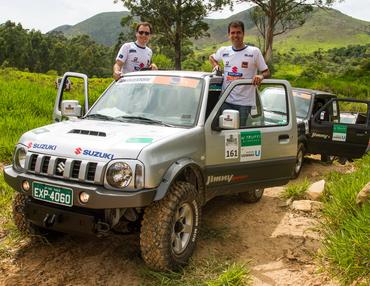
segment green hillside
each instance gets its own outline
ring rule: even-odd
[[[65,25],[56,28],[52,31],[61,31],[68,37],[85,34],[89,35],[93,39],[98,43],[110,46],[114,45],[122,28],[121,28],[120,24],[121,18],[126,16],[130,13],[126,11],[120,12],[107,12],[98,14],[88,19],[66,29],[65,30]]]
[[[274,44],[274,48],[280,52],[286,52],[291,50],[292,48],[300,52],[311,52],[320,48],[326,50],[331,48],[370,43],[370,22],[360,20],[353,18],[333,9],[315,9],[303,26],[276,37]],[[67,37],[84,34],[88,34],[97,42],[111,47],[115,42],[121,30],[120,22],[121,18],[128,15],[127,11],[121,12],[113,12],[101,13],[73,26],[61,26],[54,30],[63,31]],[[235,20],[241,20],[245,23],[246,29],[246,42],[258,44],[257,35],[257,31],[250,17],[250,9],[242,11],[225,19],[205,19],[209,26],[210,37],[205,37],[194,42],[198,50],[213,50],[215,46],[219,46],[228,41],[227,36],[227,26],[230,21]]]
[[[342,47],[350,45],[366,44],[370,42],[370,22],[363,21],[353,18],[333,9],[324,10],[320,9],[315,9],[315,10],[303,26],[280,36],[276,37],[274,48],[280,52],[285,52],[293,48],[301,52],[311,52],[320,48],[326,50],[337,47]]]

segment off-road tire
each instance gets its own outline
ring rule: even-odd
[[[194,186],[186,182],[180,181],[174,183],[166,195],[162,200],[154,202],[150,206],[145,209],[141,230],[140,239],[141,253],[144,260],[149,267],[156,270],[176,270],[178,267],[186,265],[194,250],[199,230],[201,215],[201,206],[197,192]],[[176,253],[176,247],[175,243],[180,240],[173,241],[176,237],[179,227],[185,229],[182,223],[187,220],[193,224],[188,227],[181,239],[185,238],[186,242],[181,252]],[[186,209],[186,212],[183,218],[177,216]],[[178,237],[182,237],[180,232]],[[191,214],[191,218],[187,216]]]
[[[239,198],[240,196],[241,200],[247,203],[255,203],[259,201],[262,197],[264,192],[264,189],[258,188],[260,189],[247,190],[249,191],[239,193]]]
[[[305,148],[303,143],[299,143],[297,150],[296,161],[296,163],[293,170],[292,174],[292,178],[294,179],[298,177],[302,169],[305,153]]]
[[[15,224],[19,231],[23,234],[29,236],[33,238],[43,238],[49,240],[54,240],[62,234],[55,231],[42,228],[35,225],[28,221],[25,215],[25,209],[27,196],[23,194],[18,192],[17,192],[13,200],[12,208],[13,218]]]

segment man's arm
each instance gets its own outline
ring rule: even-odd
[[[116,62],[113,67],[113,78],[116,80],[120,79],[121,75],[122,75],[122,72],[121,71],[124,63],[122,61],[116,60]]]
[[[209,57],[209,60],[213,68],[213,70],[220,70],[220,67],[218,61],[215,60],[211,54]]]

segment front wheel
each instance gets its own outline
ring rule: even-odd
[[[253,203],[257,202],[262,198],[264,191],[264,189],[255,189],[253,190],[247,190],[249,191],[239,193],[239,197],[243,200],[242,201],[249,203]]]
[[[292,177],[293,178],[297,178],[299,175],[301,171],[303,164],[305,152],[305,148],[303,143],[299,143],[297,151],[296,159],[296,163],[293,170]]]
[[[33,224],[26,218],[25,211],[27,197],[24,194],[17,192],[13,200],[12,209],[13,215],[13,219],[15,224],[18,229],[22,234],[30,236],[33,238],[37,237],[42,238],[49,240],[54,240],[62,234],[55,231],[42,228],[37,226]]]
[[[186,265],[194,250],[196,240],[199,230],[199,226],[201,214],[201,207],[195,187],[191,184],[186,182],[175,182],[170,188],[166,196],[161,200],[153,203],[145,209],[140,236],[140,243],[142,256],[147,265],[156,270],[169,270],[178,268],[180,266]]]

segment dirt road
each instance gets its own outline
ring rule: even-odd
[[[319,234],[312,229],[318,223],[315,213],[302,213],[294,212],[288,207],[282,206],[284,201],[279,197],[283,187],[266,189],[263,199],[258,204],[244,204],[235,196],[220,197],[211,201],[205,206],[203,214],[203,233],[200,237],[194,256],[195,261],[215,257],[248,263],[253,277],[253,285],[337,285],[322,274],[318,274],[313,257],[319,246]],[[32,243],[27,241],[17,247],[12,256],[0,260],[0,285],[147,285],[140,271],[145,265],[140,257],[138,234],[109,237],[102,239],[86,237],[65,236],[54,244]],[[324,173],[334,169],[349,171],[353,166],[325,166],[316,160],[308,160],[299,179],[307,177],[313,180],[320,178]]]

